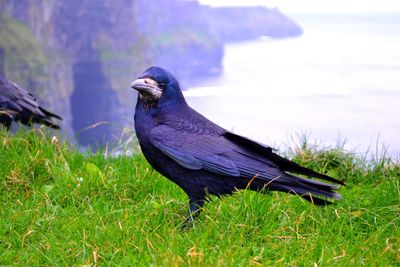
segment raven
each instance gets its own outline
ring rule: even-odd
[[[340,195],[335,192],[339,186],[293,175],[298,174],[331,182],[337,184],[344,185],[343,182],[301,166],[274,153],[272,148],[228,131],[215,124],[191,108],[185,100],[178,82],[170,72],[159,67],[150,67],[136,80],[130,86],[139,92],[134,118],[136,134],[143,154],[152,167],[182,188],[189,197],[189,209],[190,215],[197,215],[209,194],[220,196],[233,193],[237,189],[248,189],[258,191],[280,191],[298,195],[307,200],[317,205],[324,205],[332,203],[328,199],[341,199]]]
[[[50,119],[55,118],[61,120],[63,119],[61,117],[46,110],[39,105],[35,97],[24,89],[12,82],[0,77],[0,124],[3,124],[8,130],[11,126],[12,121],[19,121],[25,125],[30,125],[33,123],[40,123],[54,129],[60,129],[59,125],[56,124]]]

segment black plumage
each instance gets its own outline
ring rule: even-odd
[[[139,92],[135,116],[135,128],[141,149],[148,162],[159,172],[180,186],[188,195],[190,202],[190,211],[195,212],[203,205],[207,194],[218,195],[230,194],[237,189],[249,189],[264,192],[270,190],[286,192],[298,195],[318,205],[330,204],[329,199],[340,199],[340,195],[335,192],[338,188],[337,184],[344,184],[328,176],[303,167],[276,154],[272,148],[235,134],[218,126],[188,106],[184,98],[177,80],[168,71],[158,67],[151,67],[145,71],[141,77],[133,82],[131,87]],[[316,178],[335,183],[331,184],[293,175],[299,174],[312,178]]]
[[[11,127],[12,121],[19,121],[25,125],[30,125],[33,123],[40,123],[54,129],[60,129],[59,125],[51,120],[54,118],[62,121],[61,117],[46,110],[39,105],[35,97],[24,89],[12,82],[0,77],[0,123],[4,125],[8,129]]]

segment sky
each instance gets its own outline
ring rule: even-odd
[[[400,13],[400,0],[322,0],[247,0],[200,0],[200,3],[215,6],[227,6],[260,5],[264,5],[268,7],[276,7],[288,14],[321,14],[344,13]]]

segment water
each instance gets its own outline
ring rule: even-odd
[[[305,16],[296,18],[305,31],[304,35],[298,38],[278,40],[264,38],[249,42],[226,45],[224,64],[224,72],[221,76],[199,81],[185,93],[190,105],[225,128],[240,134],[273,146],[292,145],[293,137],[299,134],[307,134],[311,140],[316,140],[329,147],[341,140],[347,140],[345,148],[354,152],[364,153],[368,150],[377,153],[376,146],[380,147],[380,152],[385,147],[392,156],[400,155],[400,15],[332,16]]]

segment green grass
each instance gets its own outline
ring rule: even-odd
[[[81,153],[64,142],[52,141],[48,134],[39,129],[15,134],[0,132],[0,265],[25,265],[80,266],[84,265],[113,266],[261,266],[398,266],[400,262],[400,165],[387,158],[369,161],[338,149],[316,149],[304,144],[297,149],[294,159],[306,166],[346,179],[348,185],[340,190],[344,199],[329,207],[315,207],[298,197],[279,193],[267,195],[245,191],[207,203],[192,229],[184,231],[179,227],[187,212],[187,197],[178,187],[151,169],[142,155],[132,156],[104,157],[104,152],[92,153]]]

